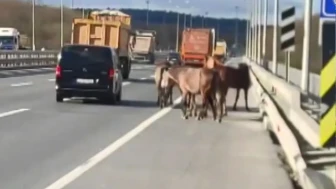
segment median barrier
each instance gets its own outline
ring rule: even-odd
[[[21,69],[38,68],[51,67],[56,65],[57,61],[57,57],[58,51],[29,51],[24,50],[20,51],[0,51],[0,70],[10,70]]]

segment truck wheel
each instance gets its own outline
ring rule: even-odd
[[[130,68],[131,66],[129,61],[127,61],[123,60],[123,64],[124,64],[122,72],[122,76],[124,80],[125,78],[125,80],[129,78],[131,68],[130,70]]]

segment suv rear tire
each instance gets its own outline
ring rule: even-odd
[[[121,87],[117,95],[116,96],[116,100],[117,102],[121,102],[122,96],[122,87]]]
[[[60,94],[56,94],[56,101],[59,102],[63,102],[64,97],[62,97],[64,96]]]

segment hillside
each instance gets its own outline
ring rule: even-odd
[[[60,45],[60,8],[37,5],[35,9],[35,17],[36,47],[38,48],[45,47],[49,49],[57,49]],[[32,36],[31,5],[28,1],[14,0],[0,0],[0,27],[14,27],[19,29],[23,33]],[[149,28],[157,31],[160,42],[160,48],[175,47],[176,37],[176,26],[177,16],[176,12],[150,11],[149,15]],[[228,19],[221,19],[219,20],[207,18],[204,22],[207,27],[217,27],[217,20],[220,31],[220,38],[223,38],[227,40],[229,44],[232,44],[234,37],[235,21]],[[142,29],[146,28],[146,10],[124,9],[122,11],[132,16],[132,29]],[[81,10],[72,10],[68,8],[64,8],[64,32],[65,42],[69,42],[71,35],[71,22],[73,18],[82,16]],[[246,22],[241,20],[239,23],[239,29],[241,38],[245,36]],[[194,27],[202,27],[202,18],[194,16],[192,22]],[[184,23],[183,19],[185,15],[180,15],[180,31],[182,31]],[[187,15],[187,27],[191,18]],[[92,10],[86,10],[86,16]],[[245,40],[241,39],[242,45],[244,44]]]

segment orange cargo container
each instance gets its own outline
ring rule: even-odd
[[[187,28],[189,29],[184,30],[182,35],[181,54],[182,59],[185,64],[198,64],[203,63],[204,60],[206,56],[214,54],[213,53],[213,37],[214,37],[212,32],[211,29],[193,29]]]

